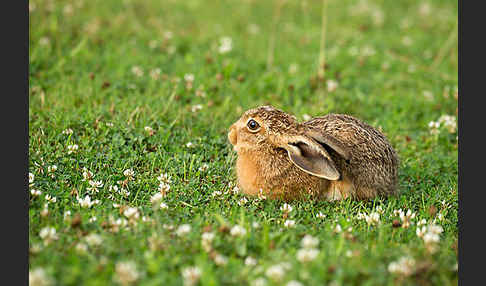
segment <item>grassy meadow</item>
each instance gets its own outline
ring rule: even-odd
[[[457,111],[458,99],[457,1],[366,0],[284,1],[222,1],[88,0],[78,1],[30,0],[29,5],[29,271],[30,285],[453,285],[457,284],[458,198],[457,194],[458,162]],[[284,202],[242,196],[238,191],[234,166],[236,155],[227,139],[228,128],[245,110],[267,103],[294,115],[300,120],[331,113],[346,113],[359,118],[383,131],[400,156],[399,196],[363,201],[344,200],[339,202],[309,201]]]

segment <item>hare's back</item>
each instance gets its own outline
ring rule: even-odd
[[[306,125],[314,128],[332,136],[348,147],[352,155],[356,159],[385,159],[393,161],[392,164],[396,164],[396,155],[385,135],[375,128],[364,122],[352,116],[343,114],[329,114],[324,116],[314,118],[304,123]]]
[[[371,193],[386,194],[390,194],[396,191],[399,160],[395,151],[383,133],[375,128],[360,120],[351,116],[342,114],[329,114],[324,116],[315,118],[303,124],[330,135],[348,147],[351,157],[350,163],[345,161],[333,154],[339,169],[350,176],[353,182],[358,188],[358,196],[368,197],[362,190],[375,190]]]

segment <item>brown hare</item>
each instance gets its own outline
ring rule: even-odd
[[[260,194],[270,198],[288,200],[301,199],[309,195],[313,198],[327,200],[339,200],[345,198],[364,199],[395,194],[397,190],[399,160],[396,153],[384,135],[373,127],[349,115],[337,114],[330,114],[301,123],[293,116],[270,106],[263,106],[246,111],[230,128],[228,138],[237,154],[236,170],[239,188],[247,195],[256,196]]]

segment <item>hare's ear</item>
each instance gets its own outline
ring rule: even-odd
[[[336,168],[334,163],[327,152],[317,143],[310,140],[304,140],[306,141],[298,140],[300,141],[288,143],[285,148],[288,152],[289,158],[298,168],[309,174],[330,180],[337,180],[340,178],[340,174]]]
[[[308,130],[305,134],[310,137],[312,138],[322,145],[325,149],[329,150],[328,147],[336,152],[346,160],[349,161],[351,158],[351,154],[348,147],[340,141],[331,135],[313,130]]]

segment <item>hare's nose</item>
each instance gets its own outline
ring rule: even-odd
[[[228,134],[228,138],[229,140],[232,145],[236,145],[237,143],[237,133],[234,126],[231,126],[230,128],[230,132]]]

